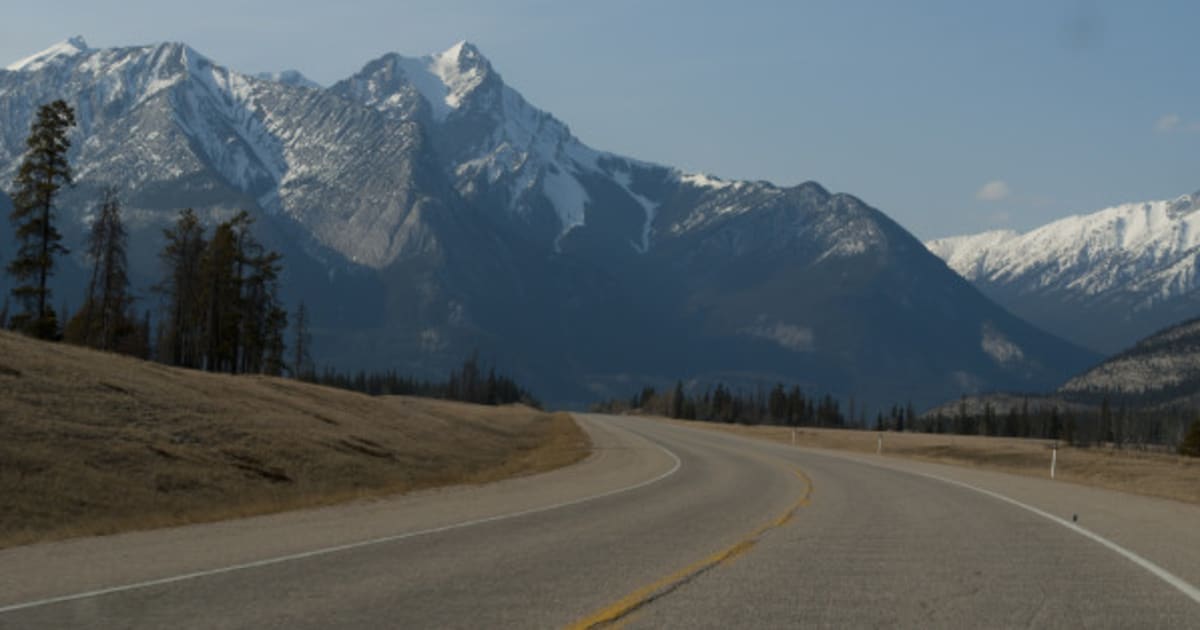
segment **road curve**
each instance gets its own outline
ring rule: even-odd
[[[584,463],[558,471],[494,484],[237,521],[18,548],[0,552],[0,628],[521,627],[584,627],[616,621],[638,627],[920,626],[925,627],[1107,626],[1189,626],[1200,614],[1200,602],[1127,557],[1046,517],[1067,510],[1084,511],[1082,523],[1188,586],[1196,583],[1199,511],[1191,506],[1070,487],[949,468],[804,450],[659,422],[627,418],[580,416],[597,449]],[[979,490],[997,493],[1050,513],[1044,516]]]

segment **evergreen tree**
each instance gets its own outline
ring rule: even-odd
[[[294,331],[292,352],[293,356],[292,367],[295,378],[302,380],[312,380],[315,376],[312,366],[311,351],[311,336],[309,332],[309,315],[305,304],[301,302],[296,310],[294,320]]]
[[[204,349],[203,368],[208,371],[221,371],[235,373],[239,365],[237,356],[242,312],[241,295],[241,280],[238,276],[239,258],[238,236],[234,222],[230,221],[219,224],[203,253],[200,268],[201,290],[201,303],[204,309],[200,333]]]
[[[1200,457],[1200,419],[1194,419],[1191,423],[1190,428],[1181,443],[1178,450],[1181,455],[1196,457]]]
[[[672,418],[681,418],[683,414],[684,401],[685,397],[681,380],[677,382],[670,397],[668,415]]]
[[[201,268],[207,244],[204,235],[204,230],[193,210],[186,209],[181,212],[174,226],[164,231],[166,244],[160,255],[164,268],[164,278],[156,288],[166,299],[166,317],[160,322],[158,351],[160,360],[173,365],[196,368],[201,366],[204,347],[202,335],[202,324],[205,314]]]
[[[140,325],[131,309],[133,300],[130,295],[126,252],[127,234],[120,216],[120,205],[114,189],[105,190],[99,214],[93,222],[88,240],[88,257],[92,260],[93,268],[83,307],[67,326],[64,336],[68,341],[106,350],[116,350],[120,346],[128,350],[141,349],[142,344],[130,339],[141,334]]]
[[[74,110],[61,99],[40,107],[26,142],[27,150],[14,181],[13,208],[10,218],[20,245],[14,259],[7,268],[18,284],[12,290],[12,295],[20,301],[25,310],[13,317],[13,326],[41,338],[53,338],[57,333],[58,321],[49,304],[51,292],[47,283],[54,270],[54,256],[67,253],[67,248],[61,245],[62,236],[55,226],[55,200],[60,189],[73,181],[67,156],[71,141],[67,138],[68,130],[75,125]]]

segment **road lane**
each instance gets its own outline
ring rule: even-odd
[[[0,551],[0,605],[170,573],[182,567],[209,568],[442,526],[549,506],[631,486],[630,490],[552,509],[176,582],[0,613],[0,628],[559,627],[617,610],[620,622],[637,627],[755,627],[832,626],[984,627],[1057,626],[1190,626],[1200,607],[1158,578],[1099,544],[1017,506],[927,476],[944,475],[1028,502],[1048,511],[1083,510],[1088,524],[1153,561],[1174,569],[1195,553],[1200,510],[1103,491],[1074,492],[1064,485],[941,466],[805,450],[650,420],[585,416],[582,422],[598,445],[598,454],[576,467],[501,484],[244,521]],[[1176,573],[1190,582],[1196,567]]]
[[[726,547],[793,503],[804,487],[794,475],[750,449],[728,448],[703,436],[682,435],[667,446],[682,462],[677,472],[645,487],[555,509],[290,561],[1,613],[0,627],[110,627],[553,627],[564,625],[624,593],[630,584],[643,583]],[[608,436],[605,449],[620,454],[592,473],[612,475],[628,467],[644,468],[643,481],[663,474],[663,450],[636,433],[637,423],[584,421],[589,431]],[[465,495],[430,495],[421,506],[449,512],[454,505],[475,515],[479,503],[494,503],[486,487]],[[240,534],[255,541],[289,536],[288,515],[281,515],[269,524],[241,525]],[[522,500],[534,501],[556,476],[553,472],[527,481]],[[22,568],[44,585],[66,567],[47,572],[25,558]],[[142,555],[136,534],[108,559]],[[592,490],[592,477],[565,470],[576,487]],[[19,552],[0,556],[0,569],[14,568]],[[60,556],[49,544],[37,555],[44,559]],[[298,515],[307,541],[319,537]],[[515,496],[507,496],[498,508],[508,510]],[[397,517],[409,512],[399,508],[389,512]],[[193,546],[184,545],[177,553],[184,556]],[[87,563],[85,554],[73,553],[73,558]],[[322,520],[332,528],[342,521]],[[234,536],[229,545],[242,546]]]
[[[1085,523],[1112,534],[1125,547],[1192,580],[1198,567],[1188,563],[1200,544],[1200,509],[1179,503],[996,473],[883,458],[824,452],[759,442],[754,448],[783,457],[804,469],[814,481],[812,504],[796,519],[725,570],[708,574],[632,616],[628,627],[879,627],[1195,627],[1200,603],[1109,548],[1027,510],[972,489],[942,481],[934,476],[987,489],[1057,514],[1084,513]]]

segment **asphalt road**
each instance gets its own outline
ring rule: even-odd
[[[585,416],[581,418],[598,449],[586,462],[560,471],[494,484],[223,523],[34,546],[0,552],[0,628],[529,628],[614,623],[637,627],[1200,627],[1200,507],[1044,481],[877,457],[858,457],[799,449],[647,420]]]

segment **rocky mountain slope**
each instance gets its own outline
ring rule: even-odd
[[[261,239],[286,253],[288,300],[304,299],[313,308],[318,359],[354,369],[386,367],[417,373],[440,372],[476,348],[551,400],[580,402],[683,376],[702,384],[718,378],[747,387],[782,380],[882,404],[910,399],[919,404],[991,388],[1032,389],[1060,382],[1093,360],[1093,355],[1038,330],[990,302],[887,217],[851,195],[830,193],[814,182],[788,188],[764,182],[730,182],[591,149],[554,117],[530,104],[467,42],[426,58],[384,54],[352,76],[325,89],[291,73],[256,78],[222,67],[185,45],[175,43],[97,50],[74,38],[0,72],[0,181],[11,181],[37,104],[67,98],[79,111],[72,158],[79,182],[61,201],[68,241],[80,242],[101,185],[118,186],[131,224],[134,268],[143,287],[155,279],[162,229],[185,206],[212,221],[242,207],[256,216]],[[78,294],[79,272],[65,269],[55,290],[68,299]]]
[[[1079,398],[1095,398],[1107,396],[1113,399],[1145,404],[1184,403],[1195,404],[1200,401],[1200,319],[1193,319],[1161,331],[1142,340],[1132,347],[1066,382],[1058,391]]]
[[[1090,214],[1068,217],[1023,234],[1002,230],[927,242],[929,249],[989,296],[1020,316],[1064,338],[1106,354],[1116,352],[1159,329],[1200,313],[1200,217],[1200,192],[1171,200],[1124,204]]]

